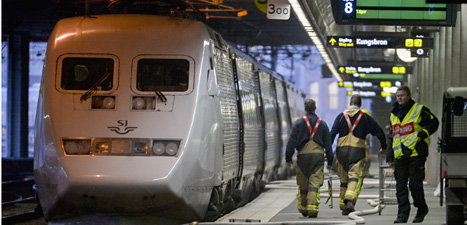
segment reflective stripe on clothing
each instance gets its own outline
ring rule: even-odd
[[[410,157],[419,156],[415,149],[418,139],[418,133],[424,129],[419,124],[421,120],[421,113],[424,105],[419,104],[415,103],[408,112],[403,119],[401,123],[400,119],[396,116],[392,112],[390,118],[393,130],[393,142],[394,158],[399,159],[404,155],[401,144],[405,146],[412,151]],[[430,140],[430,136],[424,140],[429,146]]]
[[[364,176],[365,171],[364,160],[360,160],[360,161],[352,166],[348,172],[343,168],[341,164],[337,160],[337,170],[340,180],[341,184],[347,184],[345,185],[341,185],[340,190],[339,196],[342,204],[345,199],[352,200],[355,205],[356,203],[362,187]],[[340,206],[342,211],[346,208],[345,204]]]
[[[352,125],[349,117],[347,113],[345,112],[343,112],[343,114],[346,120],[349,127],[349,132],[350,132],[354,133],[353,132],[360,121],[364,113],[365,112],[361,111],[360,112],[354,124]]]
[[[317,121],[314,126],[313,131],[311,125],[307,116],[303,116],[303,118],[305,121],[307,125],[307,127],[310,133],[310,140],[313,140],[318,128],[320,123],[321,123],[321,119],[319,117]]]
[[[324,165],[321,165],[317,171],[308,177],[305,176],[304,172],[297,165],[296,170],[296,174],[297,184],[299,189],[298,202],[298,210],[302,213],[308,213],[309,211],[318,212],[320,201],[320,188],[323,184],[324,176]]]
[[[349,129],[349,133],[343,137],[339,137],[337,144],[336,153],[337,159],[342,166],[346,171],[349,171],[350,167],[355,163],[359,161],[363,158],[365,158],[365,140],[354,136],[353,132],[359,123],[361,119],[364,114],[361,110],[353,125],[352,124],[349,117],[344,111],[343,114],[347,122]]]

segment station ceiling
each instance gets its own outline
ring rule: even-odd
[[[163,0],[159,1],[153,0],[37,0],[33,1],[11,0],[2,0],[2,38],[8,37],[4,34],[24,34],[29,36],[32,41],[46,41],[57,21],[61,19],[76,16],[119,13],[159,14],[166,15],[175,14],[203,21],[216,30],[227,40],[237,45],[256,46],[313,45],[313,43],[298,19],[293,12],[289,20],[271,20],[267,19],[264,7],[262,12],[259,3],[266,3],[266,0],[224,0],[219,6],[211,3],[217,0]],[[354,33],[383,32],[406,32],[405,27],[373,26],[358,26],[336,25],[332,14],[331,1],[327,0],[299,0],[309,18],[315,21],[313,28],[320,38],[325,40],[326,36],[339,36],[350,35]],[[394,51],[375,49],[328,49],[335,65],[343,65],[353,61],[365,61],[392,62],[396,59]],[[247,15],[239,17],[237,13],[246,11]],[[349,79],[343,76],[344,80]]]
[[[222,34],[224,38],[236,44],[251,45],[279,46],[284,45],[309,45],[313,44],[294,14],[289,20],[268,20],[265,13],[257,7],[254,0],[225,0],[219,5],[210,4],[210,0],[185,0],[181,1],[173,0],[158,1],[152,0],[88,0],[90,15],[114,13],[170,14],[168,8],[179,7],[179,16],[183,16],[180,12],[186,12],[189,17],[203,21]],[[47,39],[58,19],[85,15],[85,0],[38,0],[32,1],[2,0],[2,34],[15,33],[28,34],[32,40],[42,41]],[[248,14],[239,18],[236,13],[244,11]]]

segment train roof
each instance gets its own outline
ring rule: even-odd
[[[69,52],[73,52],[90,49],[95,52],[103,52],[119,48],[119,51],[125,51],[129,52],[133,51],[148,52],[156,47],[160,48],[164,48],[168,51],[176,50],[183,54],[184,50],[190,50],[195,42],[203,43],[209,36],[206,25],[201,22],[192,20],[173,17],[150,15],[128,14],[113,14],[111,15],[101,15],[86,17],[75,17],[60,20],[55,27],[49,39],[49,45],[58,51]]]

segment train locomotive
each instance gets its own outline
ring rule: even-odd
[[[285,166],[284,153],[292,121],[303,115],[304,94],[295,89],[279,75],[261,65],[226,41],[216,32],[201,22],[168,16],[122,14],[77,17],[60,20],[52,32],[48,43],[38,103],[35,134],[34,173],[40,203],[46,219],[51,220],[95,213],[139,215],[152,214],[189,221],[196,220],[211,220],[254,198],[264,186],[265,182],[287,176],[291,171]]]

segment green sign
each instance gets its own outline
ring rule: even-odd
[[[393,25],[448,26],[454,26],[456,18],[456,7],[451,4],[428,4],[423,0],[340,0],[336,0],[334,5],[332,3],[334,17],[337,24],[342,25]]]
[[[387,80],[404,80],[404,75],[388,74],[367,74],[361,73],[363,74],[358,74],[358,76],[356,77],[363,79],[373,79],[382,80],[380,79]]]

